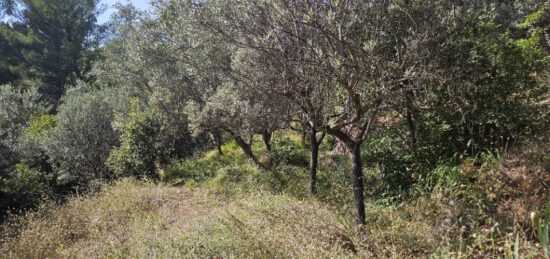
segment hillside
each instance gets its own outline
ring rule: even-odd
[[[120,0],[40,0],[0,0],[0,258],[508,258],[550,258],[550,1],[454,0]],[[107,9],[111,15],[107,22],[102,14]],[[134,5],[149,2],[145,10]]]
[[[30,215],[30,224],[21,228],[21,238],[2,247],[3,254],[8,257],[44,258],[49,257],[77,258],[106,257],[143,258],[210,257],[270,257],[274,256],[283,257],[351,256],[350,252],[339,246],[336,241],[339,235],[346,235],[335,215],[318,203],[309,201],[299,201],[288,196],[260,194],[232,199],[222,199],[203,190],[160,186],[132,181],[122,181],[107,189],[101,194],[93,197],[82,199],[75,198],[61,208],[54,209],[43,215]]]
[[[303,190],[307,185],[307,167],[300,166],[300,148],[291,135],[279,135],[272,154],[261,155],[263,161],[271,160],[271,169],[262,169],[248,163],[234,143],[224,145],[224,160],[214,151],[167,169],[165,183],[149,183],[132,180],[124,180],[105,186],[101,192],[83,197],[74,197],[64,204],[58,205],[47,203],[34,212],[12,218],[3,228],[1,251],[5,258],[22,257],[87,258],[96,257],[149,258],[201,257],[276,258],[362,257],[395,258],[440,257],[463,258],[494,256],[512,257],[517,234],[520,254],[526,257],[540,257],[542,252],[528,220],[528,213],[545,205],[539,201],[549,198],[548,174],[536,179],[527,176],[536,175],[534,161],[529,166],[533,170],[526,170],[527,158],[505,159],[487,158],[482,165],[466,163],[456,168],[440,167],[451,177],[435,183],[432,191],[393,205],[387,205],[385,199],[371,195],[367,204],[367,224],[364,232],[353,227],[352,204],[343,186],[327,186],[333,179],[321,180],[319,199],[309,198]],[[345,166],[345,162],[325,151],[321,159],[321,172]],[[467,175],[476,175],[485,179],[473,182]],[[257,153],[265,153],[257,140],[255,147]],[[339,177],[322,174],[321,178]],[[458,175],[449,174],[457,169]],[[376,179],[377,175],[370,175],[370,179]],[[500,186],[496,190],[489,186]]]

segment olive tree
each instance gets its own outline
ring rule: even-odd
[[[144,68],[137,73],[140,77],[139,83],[146,92],[150,92],[156,99],[160,110],[180,111],[173,116],[182,119],[184,123],[190,122],[194,134],[211,133],[218,139],[219,148],[219,134],[223,131],[229,134],[243,150],[246,156],[257,164],[257,159],[251,148],[252,135],[261,133],[268,149],[271,132],[280,125],[278,118],[284,117],[279,107],[284,108],[284,105],[265,105],[265,103],[275,101],[253,87],[259,83],[257,78],[249,76],[246,60],[249,52],[232,46],[215,35],[204,29],[204,20],[209,19],[202,11],[205,7],[190,1],[172,1],[159,4],[154,22],[149,27],[147,21],[136,35],[144,35],[150,42],[143,44],[144,37],[136,38],[135,44],[140,51],[136,53],[139,57],[139,62],[148,62],[153,69]],[[156,90],[165,94],[155,95]],[[167,101],[166,96],[175,96]]]
[[[266,109],[280,110],[276,112],[287,116],[278,116],[287,126],[294,122],[309,128],[311,142],[310,177],[310,194],[316,194],[316,180],[319,146],[325,134],[321,128],[325,114],[327,95],[331,93],[325,89],[329,85],[324,79],[323,71],[319,70],[319,60],[314,52],[309,51],[311,42],[306,41],[312,32],[308,27],[296,22],[286,11],[271,4],[254,1],[250,3],[236,2],[213,1],[205,16],[219,18],[204,20],[204,25],[207,29],[216,34],[229,44],[249,54],[247,58],[242,60],[245,65],[244,74],[255,79],[257,83],[249,85],[244,92],[257,92],[256,96],[262,96],[271,101],[265,102]],[[285,35],[273,28],[279,28],[283,31],[292,31],[300,35]],[[282,113],[281,108],[287,109]]]
[[[41,96],[36,87],[32,87],[5,85],[0,85],[0,169],[3,170],[16,162],[19,156],[18,147],[21,142],[26,129],[33,118],[48,111],[48,107],[41,101]]]
[[[165,5],[155,4],[156,16],[152,17],[130,6],[118,6],[119,10],[112,21],[116,38],[104,47],[104,60],[97,64],[95,71],[99,83],[113,90],[118,98],[116,110],[117,118],[116,123],[121,125],[127,124],[131,109],[130,104],[132,99],[137,99],[144,110],[154,111],[155,123],[159,124],[154,138],[159,149],[164,149],[165,156],[160,159],[162,165],[171,159],[182,158],[191,154],[195,147],[195,142],[192,138],[189,129],[189,122],[184,109],[188,101],[193,99],[197,96],[196,73],[203,71],[194,68],[188,53],[193,47],[190,42],[193,38],[190,31],[185,28],[187,23],[181,24],[173,19]],[[182,25],[174,29],[170,28]]]
[[[54,170],[69,182],[79,185],[85,185],[93,180],[108,179],[112,177],[106,163],[110,151],[118,142],[118,137],[111,124],[114,117],[114,112],[107,99],[104,92],[96,90],[86,90],[84,86],[70,90],[63,98],[56,118],[56,126],[44,133],[44,137],[41,144],[47,155]]]
[[[46,105],[40,100],[40,95],[37,87],[4,85],[0,85],[0,214],[9,208],[16,209],[23,208],[33,205],[40,199],[41,195],[47,193],[45,174],[34,169],[22,163],[24,156],[21,146],[25,139],[27,129],[34,118],[44,113],[48,110]]]
[[[389,77],[384,71],[384,63],[380,57],[383,55],[388,37],[381,29],[384,22],[384,16],[390,7],[388,2],[340,1],[282,1],[240,1],[222,2],[216,13],[212,13],[210,17],[220,17],[224,19],[211,26],[234,44],[255,49],[266,54],[261,61],[275,58],[272,67],[283,66],[283,69],[273,70],[280,79],[278,84],[282,89],[282,93],[297,101],[297,106],[309,106],[301,109],[308,121],[313,132],[319,129],[337,138],[346,146],[352,162],[353,188],[356,200],[357,222],[360,226],[365,224],[364,189],[361,155],[361,147],[379,116],[390,91]]]

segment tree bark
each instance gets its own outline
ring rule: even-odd
[[[353,185],[357,214],[357,224],[362,228],[365,224],[365,209],[364,186],[364,178],[362,169],[361,152],[361,143],[356,143],[348,148],[350,148],[352,166],[353,178]]]
[[[237,135],[238,136],[234,136],[234,138],[237,144],[243,151],[243,152],[248,159],[252,160],[253,163],[257,165],[259,165],[258,159],[256,157],[253,153],[253,152],[251,148],[251,144],[246,143],[241,137]]]
[[[409,139],[410,145],[413,150],[414,153],[416,153],[416,145],[417,141],[416,136],[416,126],[413,117],[412,113],[409,108],[408,110],[407,108],[407,113],[406,118],[408,126],[410,133]]]
[[[308,124],[305,122],[302,123],[301,137],[301,141],[302,147],[306,148],[308,147],[307,138],[307,132]]]
[[[263,130],[261,134],[262,138],[262,139],[267,150],[270,151],[272,150],[271,143],[270,144],[272,134],[271,132],[267,130]]]
[[[418,129],[417,126],[418,114],[418,110],[415,104],[415,96],[413,91],[409,89],[405,94],[405,108],[407,111],[406,118],[407,122],[407,126],[409,129],[409,144],[415,156],[417,155],[417,133]],[[410,82],[408,80],[404,82],[404,86],[409,86]]]
[[[225,155],[223,154],[222,145],[222,141],[221,132],[218,130],[217,130],[213,133],[213,137],[216,145],[217,150],[219,155],[221,156]]]
[[[222,156],[224,155],[223,151],[221,147],[221,141],[217,140],[216,139],[216,144],[218,153],[221,157]]]
[[[316,129],[312,127],[310,131],[311,144],[310,146],[311,154],[310,158],[309,177],[309,191],[311,195],[315,195],[317,192],[316,182],[317,180],[317,176],[318,158],[320,141],[317,140],[317,133]]]
[[[353,139],[347,134],[338,129],[333,129],[327,126],[326,132],[337,138],[344,143],[346,147],[350,153],[351,162],[352,166],[353,182],[353,186],[357,215],[356,222],[359,228],[363,228],[365,224],[365,211],[364,182],[364,178],[362,169],[361,150],[362,141]]]
[[[417,116],[416,111],[414,104],[414,93],[410,90],[406,92],[406,119],[407,123],[410,133],[409,140],[411,149],[412,149],[414,154],[416,155],[417,149],[417,126],[415,120]]]

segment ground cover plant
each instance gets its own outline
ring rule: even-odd
[[[550,79],[550,7],[546,1],[407,1],[177,0],[151,0],[146,11],[129,3],[106,6],[99,0],[0,0],[0,241],[0,258],[81,258],[85,257],[160,258],[188,257],[273,258],[539,258],[549,257],[548,222],[550,215],[549,95]],[[105,9],[112,13],[109,20],[100,15]]]

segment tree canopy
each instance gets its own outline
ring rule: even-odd
[[[99,0],[2,0],[0,4],[0,16],[10,16],[13,20],[0,22],[0,152],[1,184],[18,181],[18,175],[43,176],[40,181],[61,193],[72,188],[91,188],[92,183],[123,177],[132,177],[162,180],[163,170],[214,146],[223,157],[222,143],[233,140],[247,159],[260,168],[270,167],[254,146],[255,136],[260,136],[268,154],[277,154],[271,143],[275,132],[300,131],[309,153],[309,195],[316,195],[320,151],[322,144],[330,141],[330,151],[349,157],[349,189],[353,193],[355,220],[358,226],[366,225],[366,169],[383,162],[381,178],[398,193],[429,176],[440,161],[456,161],[476,157],[483,152],[500,152],[546,129],[550,58],[549,5],[543,1],[367,1],[345,0],[321,1],[265,0],[153,0],[151,12],[141,11],[130,5],[119,4],[108,25],[99,25],[96,18],[102,11]],[[378,146],[387,138],[400,153],[380,154]],[[10,191],[14,201],[18,199],[17,191]]]

